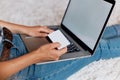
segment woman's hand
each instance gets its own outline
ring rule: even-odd
[[[8,29],[13,33],[25,34],[33,37],[43,37],[48,36],[46,35],[50,33],[54,31],[48,28],[49,27],[37,26],[28,26],[16,24],[8,22],[2,21],[0,19],[0,25],[7,28]]]
[[[25,32],[23,32],[27,35],[34,37],[45,37],[50,33],[54,31],[45,26],[33,26],[31,27],[27,27],[23,28],[25,29]]]
[[[0,80],[7,80],[7,78],[21,70],[28,66],[33,64],[35,63],[47,61],[52,60],[58,60],[60,56],[64,54],[65,52],[66,54],[67,48],[64,48],[59,50],[55,49],[61,45],[58,43],[49,43],[51,44],[47,44],[42,46],[38,49],[34,51],[19,57],[6,61],[2,62],[0,62]]]
[[[60,56],[66,53],[67,51],[67,47],[63,48],[64,49],[57,50],[56,48],[60,46],[60,44],[58,43],[49,43],[51,44],[47,44],[42,46],[38,49],[36,51],[32,51],[35,53],[32,55],[36,55],[36,59],[35,63],[38,62],[42,62],[52,60],[59,60]]]

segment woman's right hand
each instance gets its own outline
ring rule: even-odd
[[[12,75],[25,68],[31,65],[39,62],[43,62],[51,60],[58,60],[60,56],[64,54],[65,52],[66,54],[67,48],[64,48],[60,50],[55,49],[61,45],[58,43],[49,43],[51,44],[47,44],[42,46],[36,50],[27,54],[24,55],[17,58],[12,59],[7,61],[1,62],[0,63],[0,80],[5,80]]]
[[[51,44],[47,44],[42,46],[35,51],[34,54],[36,54],[36,62],[34,63],[41,62],[52,60],[59,60],[60,56],[66,53],[67,51],[67,47],[63,48],[64,49],[57,50],[56,48],[60,46],[60,44],[58,43],[49,43]]]

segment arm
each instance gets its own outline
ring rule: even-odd
[[[14,59],[8,61],[0,62],[0,80],[5,80],[12,75],[16,73],[26,67],[34,63],[35,61],[35,55],[32,55],[32,53],[28,54],[27,54],[18,58]],[[28,57],[30,58],[25,58]]]
[[[64,54],[67,50],[67,48],[62,49],[60,50],[56,50],[55,48],[60,46],[60,44],[58,43],[53,43],[45,45],[34,51],[29,53],[29,54],[24,55],[22,56],[8,61],[0,62],[0,79],[3,80],[7,79],[7,78],[21,70],[28,66],[38,62],[41,62],[51,60],[58,60],[60,56]],[[47,48],[47,52],[46,50]]]
[[[45,27],[41,26],[30,26],[20,25],[16,24],[3,21],[0,20],[0,26],[2,27],[6,27],[7,28],[13,33],[25,34],[30,36],[37,37],[44,37],[48,35],[48,33],[54,32],[52,30],[44,26]]]
[[[25,32],[23,28],[25,28],[25,26],[24,25],[20,25],[7,22],[3,21],[0,20],[0,26],[2,27],[6,27],[7,28],[14,33],[20,33],[24,34]]]
[[[66,52],[67,50],[67,48],[61,49],[62,50],[57,50],[55,49],[61,45],[57,43],[52,43],[50,44],[49,44],[42,46],[38,49],[32,52],[30,52],[30,53],[14,59],[8,61],[0,62],[0,80],[4,80],[6,79],[17,72],[32,64],[39,62],[42,62],[52,60],[58,60],[60,56]],[[46,27],[37,26],[31,27],[26,26],[22,25],[19,25],[7,22],[1,21],[0,22],[0,26],[6,27],[7,28],[13,32],[14,33],[25,34],[31,36],[40,37],[44,37],[48,35],[48,33],[49,33],[53,31],[51,30]]]

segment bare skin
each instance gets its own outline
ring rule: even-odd
[[[5,80],[12,75],[25,68],[29,66],[38,62],[42,62],[52,60],[58,60],[60,56],[67,52],[67,48],[66,47],[60,50],[57,50],[55,49],[61,45],[58,43],[49,43],[51,44],[47,44],[42,46],[36,50],[33,50],[35,51],[28,53],[30,54],[26,54],[22,56],[8,61],[0,62],[0,80]],[[0,21],[0,25],[5,27],[12,31],[12,33],[15,33],[24,34],[35,37],[46,37],[49,33],[53,32],[53,31],[46,27],[40,26],[32,26],[32,27],[21,25],[11,23],[2,21]]]

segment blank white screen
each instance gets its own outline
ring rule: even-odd
[[[71,0],[71,2],[69,6],[68,11],[67,11],[63,21],[62,24],[64,25],[73,33],[81,40],[90,48],[93,50],[95,45],[97,41],[104,24],[109,13],[112,6],[112,4],[107,2],[103,0]]]

